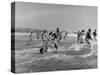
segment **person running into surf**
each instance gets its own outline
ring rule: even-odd
[[[83,37],[85,30],[83,30],[81,31],[80,40],[80,44],[84,43],[83,38]]]
[[[66,32],[64,36],[64,41],[66,38],[68,33]]]
[[[43,53],[48,51],[48,39],[44,40],[42,42],[42,47],[40,49],[40,54],[44,54]]]
[[[80,30],[78,30],[77,35],[77,43],[80,44],[80,39],[81,41],[80,37],[81,39],[81,34]]]
[[[92,33],[95,40],[96,40],[97,33],[96,30],[96,28],[93,33]]]
[[[37,39],[38,41],[39,39],[39,37],[40,33],[38,31],[36,35]]]
[[[60,32],[60,28],[58,26],[56,29],[55,35],[56,33],[56,37],[57,43],[61,43],[60,42],[62,38],[62,32]]]
[[[31,41],[32,43],[32,36],[33,32],[31,32],[29,36],[29,42],[28,44],[29,46]]]
[[[46,32],[46,30],[43,30],[42,34],[41,32],[41,36],[42,42],[44,40],[44,36]]]
[[[56,29],[55,35],[56,33],[57,39],[59,37],[60,33],[60,28],[58,26]]]
[[[50,43],[50,35],[53,33],[49,33],[48,35],[45,35],[46,34],[46,33],[45,29],[42,33],[42,46],[44,47],[40,48],[40,54],[43,54],[44,52],[48,52],[48,47],[51,46]],[[44,34],[45,36],[45,38],[44,39]]]
[[[92,40],[91,33],[91,29],[87,29],[89,30],[87,31],[85,40],[88,45],[89,45],[90,48],[91,46],[90,41],[88,40]]]
[[[58,51],[58,47],[57,43],[55,39],[51,39],[51,41],[48,35],[46,39],[42,41],[42,46],[44,47],[40,48],[40,54],[43,54],[44,52],[48,52],[48,48],[51,47],[52,49],[56,49],[56,51]]]

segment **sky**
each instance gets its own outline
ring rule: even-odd
[[[70,5],[48,4],[34,3],[20,2],[16,2],[15,11],[15,24],[16,28],[26,28],[41,29],[45,29],[54,30],[58,27],[61,29],[59,30],[71,31],[75,31],[83,29],[88,30],[86,29],[91,28],[93,31],[96,27],[97,29],[97,7],[93,6],[82,6]]]

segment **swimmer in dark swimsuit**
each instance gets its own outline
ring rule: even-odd
[[[89,30],[87,31],[85,40],[86,42],[89,46],[90,48],[91,46],[91,45],[89,41],[90,40],[92,40],[91,33],[91,29],[87,29]]]
[[[85,30],[83,30],[81,31],[80,40],[80,44],[83,43],[84,43],[83,38],[83,37]]]
[[[65,40],[68,33],[66,32],[64,36],[64,38]]]
[[[95,40],[96,40],[97,33],[96,32],[96,28],[93,33],[92,33]]]
[[[36,34],[37,37],[37,40],[39,40],[39,32],[37,32],[37,36]]]
[[[29,42],[28,44],[29,46],[31,41],[32,43],[32,36],[33,32],[31,32],[29,36]]]
[[[81,32],[79,30],[77,33],[77,43],[80,44],[80,42]]]

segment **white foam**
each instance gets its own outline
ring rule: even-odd
[[[77,43],[73,45],[68,48],[68,49],[72,49],[76,51],[80,51],[81,49],[85,44],[77,44]]]

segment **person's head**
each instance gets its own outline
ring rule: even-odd
[[[80,31],[83,32],[85,32],[85,30]]]
[[[58,26],[56,30],[58,33],[60,30]]]
[[[91,32],[91,29],[89,27],[88,32]]]

